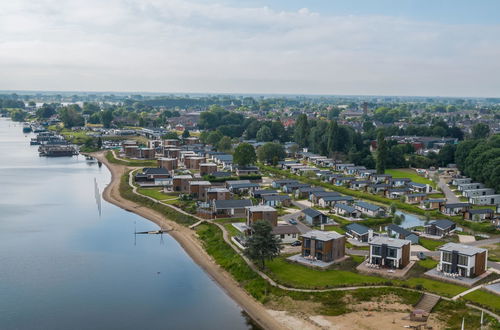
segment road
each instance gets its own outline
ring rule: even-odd
[[[440,177],[438,185],[438,187],[440,187],[442,191],[445,195],[447,200],[447,203],[459,203],[460,201],[458,197],[455,194],[449,187],[446,183],[444,178]]]

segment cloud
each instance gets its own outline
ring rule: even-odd
[[[500,25],[453,25],[436,22],[423,22],[387,16],[334,16],[313,12],[305,8],[295,11],[278,11],[268,7],[238,8],[216,3],[210,4],[191,1],[87,0],[18,0],[0,3],[0,89],[79,90],[187,92],[358,94],[498,96],[500,80]]]

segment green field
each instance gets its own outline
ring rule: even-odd
[[[430,184],[431,186],[435,186],[435,184],[433,181],[426,178],[417,174],[414,170],[407,168],[409,169],[389,169],[385,171],[385,175],[386,174],[392,175],[393,178],[408,178],[412,180],[413,182],[425,184]]]
[[[283,284],[290,286],[304,288],[321,288],[347,286],[378,284],[382,284],[388,280],[379,277],[362,275],[348,270],[340,270],[336,269],[323,271],[312,269],[302,265],[287,262],[282,256],[267,263],[266,265],[269,270],[269,274],[277,281]]]
[[[418,265],[419,265],[426,269],[431,269],[435,267],[438,263],[439,262],[431,258],[426,258],[428,259],[418,261]]]
[[[486,307],[491,310],[495,311],[496,313],[500,312],[500,297],[492,293],[486,291],[480,290],[476,290],[464,296],[463,299],[467,300]]]
[[[436,240],[420,237],[419,240],[419,244],[429,250],[434,251],[439,247],[446,243],[447,242],[439,241],[441,240]]]
[[[153,198],[158,200],[173,199],[175,198],[175,196],[169,195],[162,192],[160,188],[138,188],[138,192],[142,194]]]

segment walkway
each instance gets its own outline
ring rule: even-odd
[[[280,289],[287,291],[302,292],[307,293],[341,291],[349,291],[361,289],[380,288],[393,288],[396,286],[376,285],[344,287],[321,289],[304,289],[285,286],[276,282],[266,274],[259,269],[250,259],[246,257],[240,249],[234,245],[226,228],[219,223],[198,217],[172,205],[166,204],[155,199],[137,192],[137,187],[134,186],[133,181],[133,173],[136,169],[129,173],[129,184],[132,188],[134,194],[151,200],[171,208],[179,212],[197,219],[200,223],[207,222],[216,225],[222,232],[224,241],[243,259],[252,270],[271,285]],[[499,321],[500,321],[500,316],[488,310],[471,304],[466,305],[470,307],[484,312],[490,315]],[[424,291],[401,287],[396,287],[398,288],[414,292],[425,293]],[[442,299],[447,300],[451,300],[450,298],[439,296]],[[366,251],[362,251],[356,250],[360,252],[366,253]],[[351,250],[351,252],[355,252],[355,250]]]
[[[456,300],[472,292],[482,288],[488,285],[494,284],[500,282],[500,279],[496,279],[496,280],[483,284],[476,286],[457,295],[452,298],[452,300]]]

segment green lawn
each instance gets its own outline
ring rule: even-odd
[[[485,307],[498,313],[500,310],[500,297],[492,293],[490,293],[486,291],[480,290],[476,290],[464,296],[463,299],[485,306]]]
[[[428,259],[418,261],[418,264],[426,269],[431,269],[435,267],[438,263],[439,262],[431,258],[426,258]]]
[[[407,168],[409,169],[389,169],[385,171],[385,175],[386,174],[392,175],[393,178],[408,178],[412,180],[413,182],[425,184],[430,184],[431,186],[435,186],[435,184],[433,181],[426,178],[417,174],[414,170]]]
[[[369,276],[358,274],[352,271],[340,270],[327,270],[325,271],[312,269],[299,264],[290,263],[284,260],[284,257],[280,257],[271,261],[266,264],[270,274],[274,279],[281,283],[295,287],[306,288],[322,288],[329,287],[348,286],[370,284],[383,284],[387,280],[382,278],[373,276]]]
[[[403,285],[405,284],[415,288],[419,288],[419,286],[423,287],[427,291],[439,294],[440,295],[451,297],[456,295],[468,289],[465,287],[440,281],[433,280],[425,278],[418,277],[412,277],[405,281],[396,281],[397,284]]]
[[[242,234],[239,230],[238,230],[230,223],[225,223],[224,226],[228,232],[229,232],[230,236],[238,236]]]
[[[137,191],[142,194],[153,198],[159,200],[172,199],[176,197],[174,196],[165,194],[158,188],[138,188],[138,190]]]
[[[429,250],[434,251],[439,247],[446,243],[445,242],[438,240],[434,240],[420,237],[419,240],[420,245],[421,245]]]

